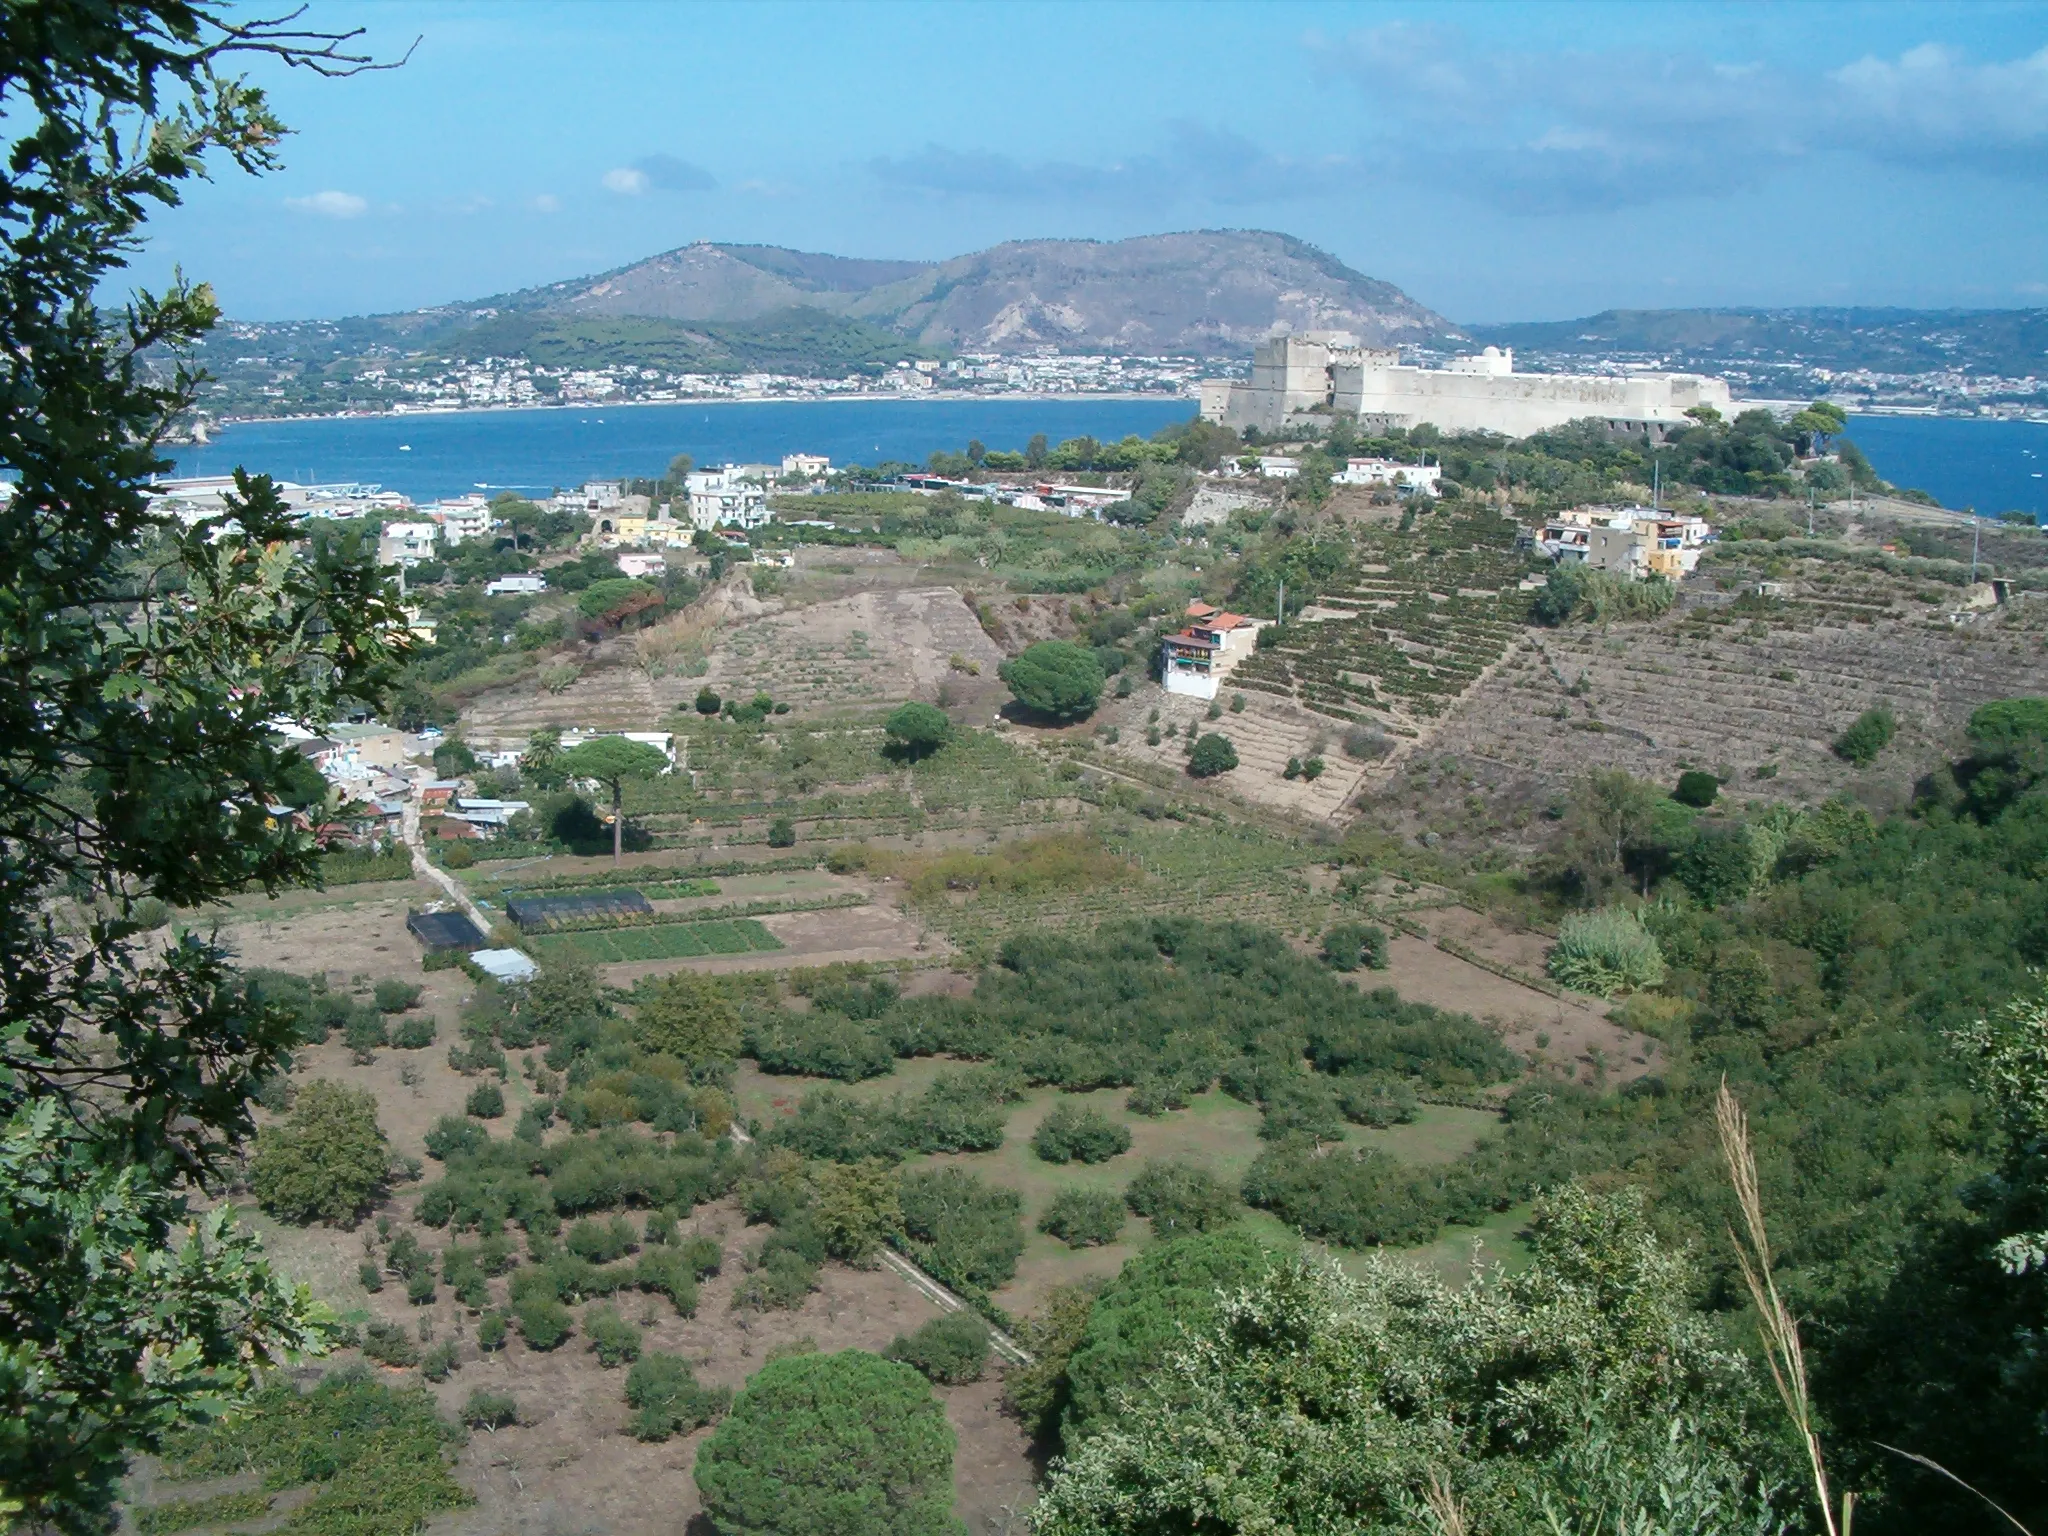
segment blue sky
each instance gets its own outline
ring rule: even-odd
[[[216,285],[230,314],[253,320],[403,309],[583,275],[696,240],[759,242],[858,256],[944,258],[1012,238],[1103,238],[1198,227],[1264,227],[1297,234],[1459,321],[1564,318],[1615,306],[1746,304],[2048,305],[2048,5],[1726,5],[952,4],[316,3],[312,24],[365,28],[369,46],[405,67],[343,81],[257,71],[294,133],[282,172],[256,181],[226,170],[160,221],[136,275],[154,283],[175,263]]]

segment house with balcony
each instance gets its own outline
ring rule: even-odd
[[[1214,700],[1225,676],[1254,651],[1260,622],[1197,601],[1188,604],[1184,629],[1162,641],[1162,680],[1169,693]]]

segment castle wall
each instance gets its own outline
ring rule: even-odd
[[[1358,349],[1349,338],[1317,332],[1307,336],[1273,337],[1255,351],[1250,384],[1202,393],[1202,415],[1238,429],[1281,430],[1295,414],[1325,405],[1376,430],[1430,423],[1447,432],[1487,431],[1520,438],[1585,418],[1604,419],[1623,430],[1660,432],[1687,425],[1686,411],[1704,404],[1732,416],[1731,392],[1724,380],[1686,374],[1599,376],[1513,373],[1511,353],[1486,352],[1442,371],[1400,366],[1396,352]]]

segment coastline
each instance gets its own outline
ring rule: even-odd
[[[574,411],[595,411],[657,407],[849,403],[1053,403],[1072,401],[1143,402],[1199,401],[1198,395],[1145,391],[1075,391],[1006,393],[994,395],[971,391],[932,391],[909,393],[840,393],[808,395],[773,395],[543,404],[488,404],[385,411],[349,411],[266,416],[213,417],[209,432],[240,425],[299,423],[317,421],[387,421],[480,415]]]

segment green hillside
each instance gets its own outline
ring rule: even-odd
[[[944,357],[946,351],[914,343],[878,327],[808,308],[790,308],[752,321],[686,322],[653,318],[578,316],[544,312],[504,313],[434,342],[434,350],[449,358],[522,357],[548,367],[641,366],[676,372],[723,373],[768,372],[826,376],[879,372],[906,358]]]

